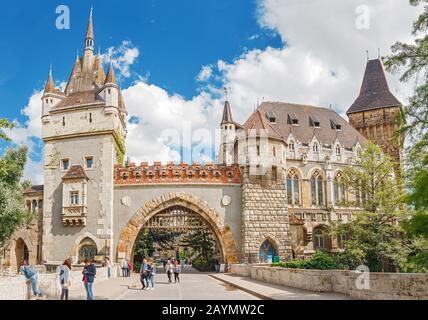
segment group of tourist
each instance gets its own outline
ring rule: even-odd
[[[133,266],[132,261],[131,261],[127,259],[122,259],[120,263],[120,267],[122,271],[122,277],[130,277],[132,272],[133,272]]]
[[[64,261],[63,265],[59,267],[59,280],[62,291],[61,294],[61,300],[68,300],[69,296],[69,291],[72,285],[71,277],[72,263],[70,259]],[[95,265],[93,264],[91,260],[84,260],[84,267],[82,271],[84,287],[87,295],[87,300],[94,300],[93,288],[93,284],[95,280],[97,270]],[[109,275],[110,278],[110,267],[108,267]],[[108,259],[105,264],[109,262]]]
[[[62,265],[58,269],[58,274],[59,284],[61,288],[61,300],[69,300],[69,291],[72,285],[71,271],[72,269],[72,263],[71,259],[66,259]],[[84,260],[84,267],[82,271],[83,278],[82,281],[83,281],[87,297],[87,300],[94,300],[93,288],[93,284],[95,280],[96,274],[96,267],[91,260]],[[34,267],[30,266],[27,260],[24,260],[21,264],[19,269],[19,273],[25,276],[26,279],[31,283],[33,298],[38,298],[42,297],[41,291],[39,290],[38,283],[38,272]],[[108,267],[109,272],[110,274],[110,267]]]
[[[155,278],[157,271],[157,266],[153,259],[150,259],[148,263],[144,257],[140,271],[140,279],[142,286],[142,290],[154,290],[155,286]],[[174,274],[174,279],[175,283],[180,283],[181,265],[180,260],[169,259],[163,262],[164,267],[164,271],[166,272],[168,279],[168,284],[172,284],[172,277]]]

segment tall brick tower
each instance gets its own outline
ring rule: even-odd
[[[399,115],[402,109],[402,105],[394,96],[389,89],[382,63],[379,58],[367,62],[365,73],[360,93],[358,97],[347,112],[351,125],[367,138],[383,148],[385,153],[389,154],[399,163],[401,163],[401,149],[394,144],[392,140],[393,134],[399,127]]]

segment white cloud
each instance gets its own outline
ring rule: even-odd
[[[121,43],[120,47],[111,47],[107,49],[107,53],[101,55],[104,62],[106,63],[110,63],[110,58],[113,63],[113,65],[116,69],[120,70],[120,75],[125,78],[131,77],[130,67],[135,63],[140,54],[139,49],[134,46],[131,41],[126,40]]]
[[[199,82],[203,82],[209,80],[211,77],[213,73],[213,70],[211,65],[206,65],[208,66],[203,66],[197,78],[197,79]]]

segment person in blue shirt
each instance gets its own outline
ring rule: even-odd
[[[149,266],[147,263],[147,261],[144,257],[141,267],[140,272],[140,281],[142,285],[142,290],[144,290],[149,287],[148,286]]]
[[[38,274],[36,270],[33,267],[29,266],[28,261],[24,260],[21,264],[19,271],[19,272],[25,276],[28,281],[31,281],[33,296],[36,297],[40,297],[42,296],[40,291],[38,287]]]
[[[85,288],[87,295],[87,300],[94,300],[93,288],[93,284],[95,280],[96,274],[96,268],[94,264],[89,260],[85,260],[85,266],[82,272],[83,276],[83,280]]]

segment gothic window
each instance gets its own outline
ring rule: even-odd
[[[295,149],[295,144],[293,140],[291,140],[289,144],[289,149],[290,151],[294,151]]]
[[[273,244],[268,240],[266,240],[261,246],[259,252],[259,258],[261,263],[272,263],[274,259],[275,256],[277,256],[277,252]]]
[[[318,153],[319,152],[319,148],[318,143],[314,143],[313,146],[313,151],[314,153]]]
[[[90,113],[89,116],[89,122],[92,123],[93,121],[92,117],[92,113]]]
[[[311,190],[312,202],[312,206],[316,206],[320,207],[324,206],[324,202],[325,186],[324,179],[323,177],[318,170],[316,171],[315,171],[311,178]]]
[[[287,196],[288,204],[292,206],[299,206],[300,204],[300,183],[299,178],[296,171],[293,169],[294,170],[290,170],[289,174],[287,176],[287,183],[286,181],[287,189]]]
[[[339,156],[341,155],[341,150],[340,145],[337,145],[336,148],[336,155]]]
[[[62,124],[64,127],[66,124],[65,117],[63,117]]]
[[[73,191],[71,192],[70,193],[70,206],[78,206],[79,204],[79,192],[77,191]]]
[[[325,246],[325,240],[323,231],[320,229],[316,229],[313,234],[314,249],[315,248],[324,248]]]
[[[276,149],[277,148],[273,147],[273,157],[276,157]]]
[[[345,181],[343,176],[341,172],[340,172],[336,174],[334,181],[334,195],[335,201],[336,203],[340,202],[344,202],[346,199]]]

